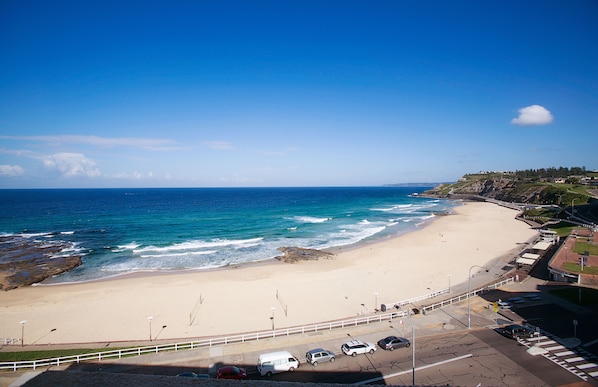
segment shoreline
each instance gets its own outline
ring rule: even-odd
[[[453,215],[436,218],[419,229],[349,249],[341,248],[332,258],[286,263],[275,258],[227,267],[170,273],[154,272],[135,273],[110,279],[27,287],[0,293],[0,300],[4,307],[0,315],[1,337],[18,338],[21,334],[20,321],[26,320],[25,344],[48,344],[148,340],[152,323],[154,327],[152,339],[182,339],[268,330],[275,324],[276,329],[352,317],[373,311],[382,303],[397,302],[444,288],[452,281],[454,287],[468,280],[467,269],[473,265],[488,265],[514,253],[538,233],[528,225],[515,219],[517,211],[487,203],[466,203],[453,209]]]
[[[44,279],[43,281],[29,285],[27,286],[40,287],[79,284],[84,284],[134,278],[150,277],[198,273],[206,273],[223,270],[247,268],[262,265],[279,264],[277,263],[286,264],[278,259],[284,255],[281,251],[281,255],[255,261],[227,264],[223,266],[213,266],[201,268],[178,269],[166,270],[149,270],[115,274],[110,276],[79,281],[61,282],[52,282],[52,277]],[[454,215],[454,211],[435,215],[432,217],[416,224],[414,229],[408,230],[402,230],[394,234],[387,235],[383,237],[361,240],[353,244],[322,249],[317,251],[327,252],[336,255],[341,253],[363,248],[397,238],[410,233],[419,231],[423,228],[428,226],[441,217]]]

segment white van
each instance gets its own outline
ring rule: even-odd
[[[285,351],[280,351],[260,355],[258,360],[257,369],[261,376],[265,375],[270,376],[273,374],[288,371],[293,371],[300,366],[299,360],[289,352]]]

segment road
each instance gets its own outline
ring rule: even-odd
[[[405,329],[397,329],[388,322],[381,330],[365,332],[363,328],[351,330],[342,335],[338,332],[303,336],[302,340],[282,338],[280,342],[236,344],[225,352],[222,348],[153,355],[145,358],[145,365],[125,358],[118,362],[72,366],[71,370],[86,371],[119,372],[175,376],[179,372],[191,371],[204,373],[223,365],[234,364],[247,369],[250,380],[268,380],[277,381],[351,384],[355,383],[408,385],[412,384],[412,348],[385,351],[379,348],[373,355],[366,354],[353,357],[343,355],[339,346],[350,338],[374,342],[385,336],[405,333]],[[470,331],[466,330],[416,339],[415,350],[415,381],[417,385],[497,385],[554,386],[580,382],[580,378],[543,357],[529,355],[524,347],[514,340],[505,338],[490,328],[478,328]],[[289,350],[302,361],[299,370],[274,375],[269,378],[260,376],[255,367],[255,361],[260,353],[281,349]],[[336,355],[336,362],[324,363],[315,367],[305,363],[304,355],[306,351],[316,347],[322,347],[334,351]]]
[[[593,310],[562,302],[546,291],[546,283],[525,281],[471,299],[471,315],[472,329],[467,329],[468,315],[467,303],[455,304],[426,315],[417,315],[412,318],[416,335],[415,350],[415,385],[520,386],[559,386],[583,382],[590,386],[598,386],[598,357],[591,353],[584,355],[583,350],[592,351],[598,346],[595,331],[597,313]],[[412,348],[387,351],[379,349],[372,355],[344,356],[339,348],[344,342],[355,339],[376,343],[379,339],[391,335],[412,338],[410,321],[394,320],[368,325],[233,344],[91,363],[66,366],[62,369],[79,375],[83,372],[101,371],[105,373],[156,375],[172,376],[172,384],[181,384],[181,378],[174,378],[179,373],[189,371],[214,374],[216,369],[224,365],[235,365],[246,368],[251,380],[329,383],[354,383],[412,385]],[[532,356],[527,349],[537,342],[529,340],[522,345],[495,332],[496,326],[525,319],[535,321],[550,337],[541,335],[539,344],[547,354]],[[258,376],[255,366],[259,354],[277,350],[288,350],[300,359],[302,364],[298,370],[276,375],[269,378]],[[521,295],[534,289],[541,297],[540,301],[526,300],[524,304],[498,314],[487,308],[489,302]],[[308,350],[320,347],[333,351],[337,357],[336,362],[320,364],[316,367],[305,363],[304,355]],[[40,385],[44,385],[43,374],[35,378]],[[565,347],[559,343],[577,341]],[[572,320],[578,322],[574,333]]]

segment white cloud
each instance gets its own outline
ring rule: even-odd
[[[24,175],[25,171],[21,166],[17,165],[0,165],[0,175],[3,176],[19,176]]]
[[[518,110],[519,116],[511,120],[511,123],[522,126],[545,125],[553,122],[553,117],[550,111],[544,107],[540,105],[531,105]]]
[[[102,175],[99,170],[94,161],[86,157],[82,154],[74,153],[57,153],[46,157],[43,161],[44,166],[49,169],[59,171],[63,177],[74,177],[78,176],[95,177]]]
[[[174,146],[175,142],[173,140],[152,138],[120,137],[104,137],[94,136],[72,135],[48,135],[46,136],[0,136],[0,139],[18,140],[44,142],[57,145],[68,144],[80,144],[101,147],[130,147],[156,151],[167,150],[176,150],[181,148]]]
[[[119,173],[114,175],[113,177],[117,179],[130,180],[149,180],[154,178],[154,174],[151,171],[146,173],[135,171],[131,173]]]

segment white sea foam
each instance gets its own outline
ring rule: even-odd
[[[159,252],[165,252],[187,250],[198,250],[208,248],[248,246],[249,245],[254,244],[262,240],[264,238],[251,238],[253,239],[237,240],[228,240],[224,239],[222,240],[218,239],[207,242],[205,241],[188,241],[161,247],[155,246],[149,246],[139,249],[134,249],[133,252],[137,254],[141,254],[152,251]]]
[[[348,245],[357,243],[365,239],[373,236],[385,230],[387,226],[381,225],[378,225],[370,227],[365,228],[357,227],[349,227],[341,230],[337,233],[331,234],[329,240],[322,246],[319,248],[328,248]]]
[[[303,223],[323,223],[328,221],[332,219],[332,218],[327,217],[327,218],[320,217],[304,216],[296,216],[291,219]]]
[[[123,245],[118,245],[117,248],[116,248],[111,251],[116,252],[123,252],[129,250],[134,250],[140,246],[140,244],[133,242]]]
[[[208,250],[206,251],[194,251],[178,253],[153,254],[140,255],[140,258],[162,258],[183,257],[187,257],[197,255],[208,255],[217,253],[217,250]]]
[[[393,212],[396,212],[397,210],[401,211],[402,210],[408,209],[413,207],[413,204],[399,204],[397,205],[393,205],[389,207],[381,208],[371,208],[372,211]]]
[[[15,235],[20,237],[29,239],[30,238],[42,237],[46,237],[49,235],[53,235],[50,233],[21,233],[19,234],[15,234]]]

